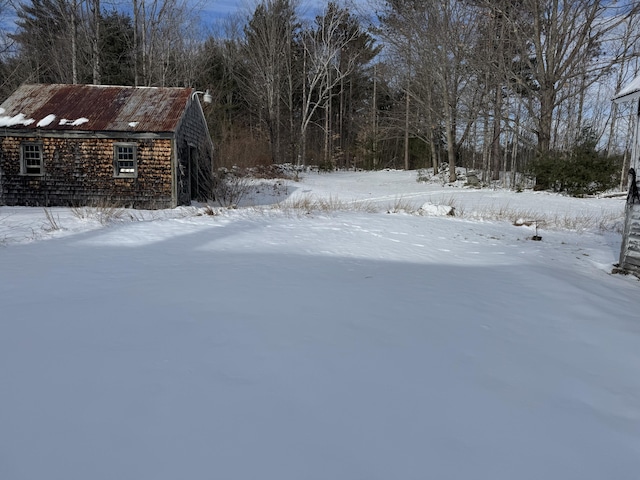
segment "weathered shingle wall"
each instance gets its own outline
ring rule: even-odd
[[[171,139],[166,139],[92,138],[74,139],[64,138],[6,137],[0,139],[0,164],[2,201],[7,205],[64,206],[100,204],[129,206],[139,208],[172,208]],[[113,145],[117,142],[137,143],[138,178],[114,178],[114,161]],[[20,174],[20,142],[40,142],[43,148],[44,176],[26,176]]]

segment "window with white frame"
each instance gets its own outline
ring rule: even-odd
[[[128,143],[118,143],[114,145],[114,177],[137,177],[137,159],[136,144]]]
[[[23,143],[21,146],[21,174],[26,175],[31,175],[40,176],[44,174],[44,170],[42,150],[42,144],[36,143]]]

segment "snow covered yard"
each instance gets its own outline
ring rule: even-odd
[[[164,479],[191,478],[306,480],[404,479],[637,479],[640,471],[640,284],[636,278],[609,274],[619,254],[623,198],[576,199],[541,193],[470,189],[415,182],[415,172],[310,174],[287,187],[283,206],[219,210],[214,217],[194,208],[155,212],[123,211],[107,221],[61,208],[43,209],[0,207],[0,478],[8,480]],[[493,218],[497,212],[547,219],[539,242],[531,241],[535,228]],[[455,205],[459,217],[419,215],[416,211],[425,203]],[[319,198],[343,208],[303,212],[292,207]],[[262,198],[246,198],[247,203],[265,204]]]

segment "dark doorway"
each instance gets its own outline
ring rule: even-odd
[[[199,169],[198,154],[197,150],[194,146],[188,145],[189,183],[190,200],[196,200],[200,197],[199,180]]]

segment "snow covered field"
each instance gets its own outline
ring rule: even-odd
[[[640,479],[640,282],[634,277],[609,274],[619,254],[624,198],[574,199],[546,193],[463,188],[416,182],[416,172],[381,172],[311,174],[273,190],[268,184],[244,203],[258,205],[206,214],[204,208],[180,208],[168,211],[118,211],[110,220],[89,209],[0,207],[0,480],[271,479],[275,480],[574,479]],[[455,206],[458,216],[433,216],[424,203]],[[539,221],[540,241],[531,241],[536,226],[514,226],[514,218]],[[321,203],[325,208],[293,208]]]

